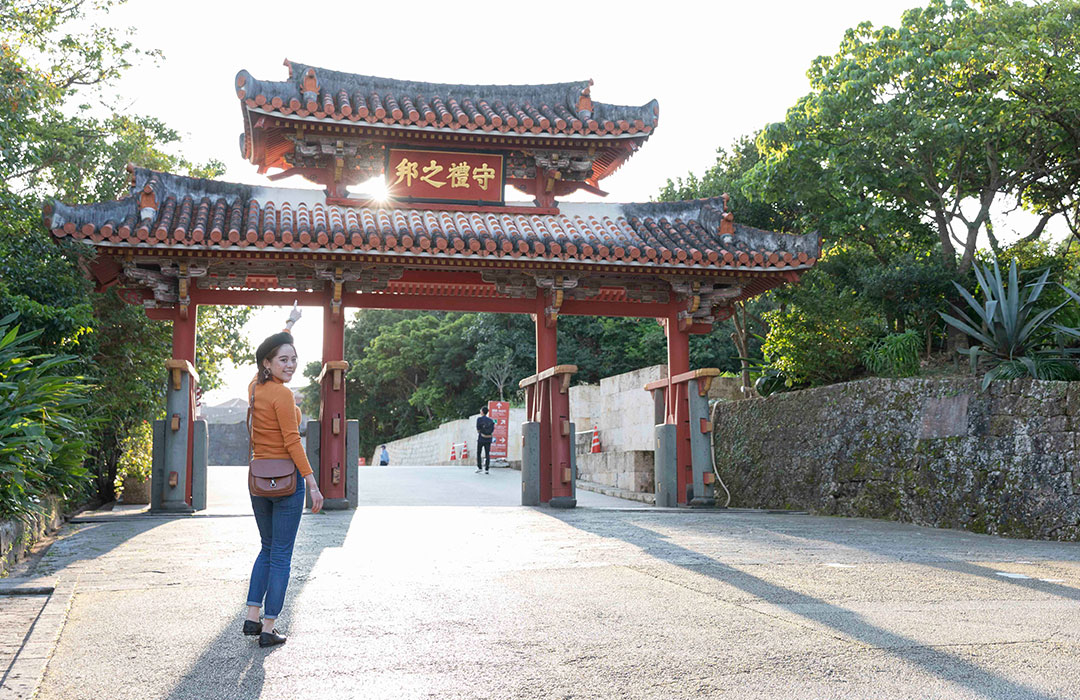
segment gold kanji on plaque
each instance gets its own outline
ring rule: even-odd
[[[488,182],[495,177],[495,171],[484,161],[482,165],[473,169],[472,177],[485,192],[488,187]]]
[[[470,168],[467,162],[451,163],[448,173],[450,180],[450,184],[452,188],[469,188],[468,180],[470,172]]]
[[[397,179],[392,185],[396,185],[404,180],[407,187],[412,185],[412,180],[418,178],[418,163],[411,161],[406,158],[403,158],[397,165],[395,171],[397,175]]]
[[[444,181],[437,181],[432,179],[437,175],[444,170],[443,166],[438,164],[433,158],[429,165],[424,167],[423,170],[424,175],[420,179],[425,182],[436,188],[440,188],[448,183]]]

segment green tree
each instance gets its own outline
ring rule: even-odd
[[[535,373],[535,331],[533,323],[528,316],[517,314],[498,314],[482,313],[473,315],[473,320],[466,334],[466,340],[475,349],[467,367],[478,376],[485,378],[499,394],[501,399],[516,400],[520,393],[518,381]],[[495,376],[504,383],[501,390]]]
[[[42,331],[32,341],[42,351],[71,353],[75,358],[60,370],[93,382],[83,419],[92,427],[83,446],[103,500],[110,500],[120,442],[131,428],[162,413],[164,385],[162,366],[169,349],[169,325],[149,321],[140,307],[125,306],[113,292],[97,295],[78,267],[86,249],[69,242],[54,243],[41,224],[41,199],[54,195],[73,203],[114,199],[127,193],[126,162],[211,177],[221,172],[221,163],[191,164],[175,151],[181,136],[160,121],[117,110],[107,93],[132,61],[159,55],[133,46],[128,33],[96,22],[119,3],[108,0],[65,2],[58,0],[0,0],[0,99],[6,111],[0,122],[0,315],[17,310],[24,328]],[[206,311],[199,329],[205,340],[198,364],[209,389],[217,380],[217,364],[223,357],[240,355],[239,325],[246,311]]]
[[[658,201],[672,201],[729,196],[727,207],[735,213],[740,223],[772,231],[795,232],[799,223],[800,210],[798,202],[781,197],[770,199],[762,197],[747,179],[747,175],[762,160],[757,144],[757,134],[739,137],[729,148],[718,147],[716,162],[699,178],[690,172],[685,178],[668,179],[657,197]]]
[[[203,306],[198,308],[197,333],[196,368],[199,375],[199,386],[205,391],[210,391],[221,387],[221,373],[226,359],[237,365],[254,364],[254,351],[241,336],[239,332],[251,316],[252,307],[229,306]]]
[[[768,125],[757,142],[763,158],[751,178],[760,191],[775,198],[795,196],[833,231],[842,227],[856,235],[867,231],[871,240],[886,241],[897,231],[919,234],[912,222],[928,221],[936,235],[944,264],[963,273],[973,265],[978,233],[995,234],[987,225],[993,207],[1014,201],[1038,216],[1027,237],[1038,238],[1054,214],[1075,209],[1080,179],[1080,93],[1075,78],[1080,40],[1077,3],[1061,0],[1032,5],[988,0],[977,9],[960,0],[932,0],[927,7],[906,11],[899,27],[875,29],[867,22],[847,32],[837,54],[816,59],[809,70],[812,92],[798,101],[782,123]]]

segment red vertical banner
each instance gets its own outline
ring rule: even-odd
[[[510,406],[508,401],[488,401],[489,415],[495,422],[495,428],[490,453],[492,459],[501,458],[505,459],[507,455],[509,427],[509,418]]]

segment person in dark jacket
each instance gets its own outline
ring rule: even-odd
[[[481,416],[477,418],[476,427],[478,433],[477,446],[477,468],[476,473],[489,473],[490,465],[490,449],[493,437],[495,426],[495,421],[488,416],[489,409],[486,407],[481,408]],[[486,461],[482,460],[482,455],[486,456]]]

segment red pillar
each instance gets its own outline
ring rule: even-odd
[[[197,305],[189,304],[187,311],[187,319],[182,319],[178,310],[173,321],[173,333],[172,358],[187,361],[194,365],[195,361],[196,337]]]
[[[197,304],[189,304],[184,319],[178,309],[173,324],[173,336],[172,359],[187,361],[193,368],[195,363],[197,327]],[[187,422],[185,480],[185,500],[188,505],[192,505],[194,427],[196,404],[196,395],[197,383],[193,377],[189,377],[189,386],[187,401]]]
[[[540,502],[547,503],[552,499],[555,473],[552,468],[555,431],[552,425],[552,397],[549,387],[551,382],[540,381],[536,388],[536,412],[539,418],[540,426]],[[548,303],[546,295],[538,290],[536,313],[534,314],[536,339],[536,374],[557,365],[557,329],[555,320],[548,320],[546,308]]]
[[[320,377],[321,387],[320,430],[320,459],[319,486],[326,499],[341,499],[345,498],[345,451],[345,386],[343,378],[344,370],[344,309],[342,305],[337,306],[336,314],[331,301],[332,290],[327,296],[324,306],[323,333],[323,370]]]
[[[687,485],[692,483],[692,466],[690,440],[688,382],[671,383],[666,393],[667,422],[676,424],[677,494],[677,503],[687,504]],[[665,332],[668,343],[668,370],[670,378],[690,371],[689,352],[689,326],[680,331],[678,313],[673,313],[665,319]]]

